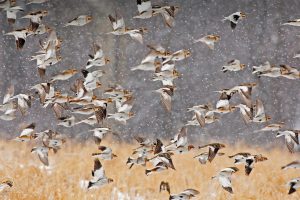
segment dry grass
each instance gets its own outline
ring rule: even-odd
[[[0,178],[3,180],[8,178],[13,180],[14,187],[0,194],[0,199],[11,199],[15,200],[24,199],[51,199],[55,200],[60,199],[78,199],[82,200],[87,199],[156,199],[168,199],[168,195],[164,192],[159,194],[158,188],[161,181],[168,181],[171,186],[171,192],[176,193],[188,188],[193,188],[199,190],[200,194],[196,199],[236,199],[240,200],[249,199],[296,199],[300,199],[300,192],[297,192],[292,195],[287,195],[288,188],[285,186],[286,182],[292,178],[299,176],[299,171],[293,170],[281,171],[280,167],[296,159],[296,155],[290,155],[284,150],[275,149],[271,151],[267,151],[243,147],[227,148],[223,150],[227,155],[242,151],[246,151],[254,153],[262,153],[268,157],[268,161],[257,164],[249,178],[244,175],[243,166],[238,166],[241,170],[233,176],[233,187],[235,194],[231,195],[224,191],[215,180],[211,180],[211,176],[215,175],[219,170],[225,167],[233,166],[233,161],[226,156],[218,157],[212,163],[205,165],[201,165],[192,157],[197,154],[199,150],[183,155],[175,155],[174,160],[176,171],[171,170],[163,172],[159,174],[153,174],[147,177],[143,167],[133,167],[130,171],[126,165],[125,165],[127,158],[131,153],[132,145],[120,144],[110,145],[118,156],[115,160],[102,162],[105,168],[107,176],[115,179],[113,183],[97,190],[87,190],[80,188],[80,181],[89,179],[91,175],[91,170],[93,166],[93,160],[90,155],[97,147],[91,142],[84,144],[80,144],[69,142],[64,146],[62,150],[55,155],[51,152],[49,156],[52,169],[50,170],[42,167],[36,155],[30,153],[30,149],[33,145],[14,142],[0,141]],[[117,191],[128,194],[128,198],[117,198]],[[135,198],[135,196],[140,196],[140,198]],[[104,142],[105,145],[109,144]]]

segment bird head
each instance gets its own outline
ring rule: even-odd
[[[93,17],[92,19],[92,16],[87,16],[86,18],[88,22],[92,21]]]
[[[105,64],[106,64],[110,63],[110,59],[107,57],[105,57]]]
[[[173,70],[173,76],[175,77],[179,77],[180,75],[180,74],[177,70]]]
[[[140,31],[143,33],[147,33],[148,31],[148,29],[143,27],[144,28],[140,28]]]
[[[98,88],[102,86],[102,85],[98,80],[96,83],[96,88]]]
[[[161,62],[159,61],[155,61],[154,63],[155,67],[160,67],[161,66]]]
[[[52,31],[52,28],[48,26],[45,26],[46,32],[49,33]]]
[[[240,64],[241,69],[243,69],[247,66],[245,64]]]
[[[184,53],[185,57],[190,57],[191,56],[191,52],[188,50],[184,50]]]
[[[240,12],[240,14],[241,18],[245,18],[246,16],[247,15],[243,12]]]
[[[189,145],[188,147],[188,151],[191,151],[189,150],[196,148],[192,145]]]
[[[112,103],[113,102],[112,98],[108,98],[106,99],[107,103]]]
[[[48,13],[48,11],[47,10],[43,10],[42,13],[43,15],[47,15]]]
[[[114,182],[113,181],[113,179],[109,178],[108,179],[108,183]]]
[[[57,60],[60,61],[62,60],[62,56],[60,54],[58,57],[57,55]]]

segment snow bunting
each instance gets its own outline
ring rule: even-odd
[[[222,188],[230,193],[234,193],[233,192],[231,181],[231,178],[232,174],[237,172],[238,170],[239,172],[238,168],[234,167],[230,167],[223,169],[215,176],[211,178],[214,179],[218,179],[219,183],[221,184]]]
[[[70,26],[83,26],[91,22],[92,20],[92,16],[86,15],[81,15],[73,19],[66,24],[65,23],[65,27]]]
[[[230,21],[231,28],[234,29],[235,29],[237,24],[239,20],[244,18],[246,17],[245,13],[241,12],[236,12],[224,18],[222,21],[226,21],[226,20]]]

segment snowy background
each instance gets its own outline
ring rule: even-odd
[[[266,113],[272,116],[272,122],[285,122],[288,128],[300,129],[300,80],[291,80],[284,78],[258,78],[251,74],[253,64],[256,66],[268,61],[274,65],[287,64],[299,69],[300,59],[294,59],[293,55],[300,52],[299,41],[300,28],[280,25],[286,21],[299,18],[300,0],[186,0],[152,1],[153,4],[168,4],[180,6],[180,10],[176,16],[176,25],[171,29],[165,26],[160,16],[145,20],[133,19],[137,12],[136,0],[50,0],[47,4],[25,6],[25,1],[17,0],[17,4],[25,8],[25,13],[18,13],[17,23],[11,27],[6,21],[5,11],[0,13],[0,85],[2,98],[9,84],[14,84],[16,93],[26,93],[30,87],[40,82],[37,71],[36,63],[29,58],[39,50],[39,40],[47,35],[29,37],[23,50],[16,50],[14,38],[2,34],[12,30],[25,27],[29,22],[25,19],[18,19],[29,12],[44,9],[49,10],[49,15],[43,19],[44,24],[56,29],[58,36],[63,39],[61,54],[63,58],[61,62],[47,70],[47,75],[51,76],[61,70],[71,68],[83,69],[87,61],[88,54],[92,52],[93,43],[101,44],[105,54],[110,58],[111,63],[105,66],[106,75],[101,80],[105,86],[117,84],[133,91],[135,99],[133,110],[135,117],[129,120],[126,126],[111,120],[106,120],[104,125],[111,127],[125,138],[130,139],[132,135],[139,135],[168,138],[176,133],[179,128],[192,118],[192,113],[185,112],[188,107],[209,102],[215,104],[220,96],[212,91],[231,87],[246,82],[255,82],[259,85],[253,90],[253,99],[258,98],[264,102]],[[166,113],[160,102],[160,97],[152,92],[160,87],[161,82],[151,82],[152,74],[148,72],[136,71],[130,71],[131,67],[138,65],[148,52],[147,44],[160,44],[173,52],[182,49],[189,49],[192,55],[189,59],[175,63],[182,76],[174,81],[177,89],[173,98],[172,113]],[[208,125],[203,130],[199,127],[189,127],[189,135],[196,141],[227,139],[233,138],[232,142],[244,140],[250,143],[273,141],[274,135],[267,133],[252,133],[265,125],[253,124],[245,125],[238,110],[229,114],[223,115],[220,122]],[[71,128],[57,127],[53,112],[49,109],[42,109],[37,99],[26,117],[19,116],[16,120],[10,122],[0,121],[0,133],[8,138],[13,138],[19,134],[19,127],[24,123],[37,122],[37,131],[51,128],[74,137],[84,138],[90,135],[86,132],[91,128],[87,125],[82,125]],[[107,16],[116,11],[121,13],[127,26],[133,28],[146,27],[150,30],[144,37],[144,46],[126,36],[119,37],[103,34],[112,30]],[[193,44],[193,39],[197,39],[208,34],[217,34],[221,36],[221,40],[212,51],[201,43]],[[93,21],[87,26],[62,28],[66,22],[82,14],[88,14],[93,16]],[[246,70],[235,73],[221,73],[221,66],[233,59],[238,59],[247,66]],[[241,21],[233,32],[229,23],[222,22],[222,18],[237,11],[244,11],[248,17]],[[55,85],[56,89],[68,92],[70,84],[82,74],[78,74],[70,80]],[[235,96],[231,101],[233,105],[240,102],[239,96]],[[113,105],[108,111],[113,112]]]

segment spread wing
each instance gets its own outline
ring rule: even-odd
[[[233,193],[231,181],[231,178],[227,176],[219,176],[219,182],[223,188],[224,189],[229,192],[232,193]]]
[[[152,10],[151,0],[137,0],[137,4],[138,10],[140,14],[146,11],[148,11]]]
[[[3,104],[6,104],[14,94],[14,85],[11,85],[7,90],[7,91],[3,99]]]
[[[125,25],[124,20],[122,17],[118,17],[118,15],[116,15],[116,18],[112,17],[112,15],[109,15],[109,18],[112,24],[114,30],[123,29],[125,29]]]
[[[171,110],[171,100],[172,100],[170,95],[168,93],[164,92],[165,93],[161,94],[161,101],[168,112],[172,111]]]

